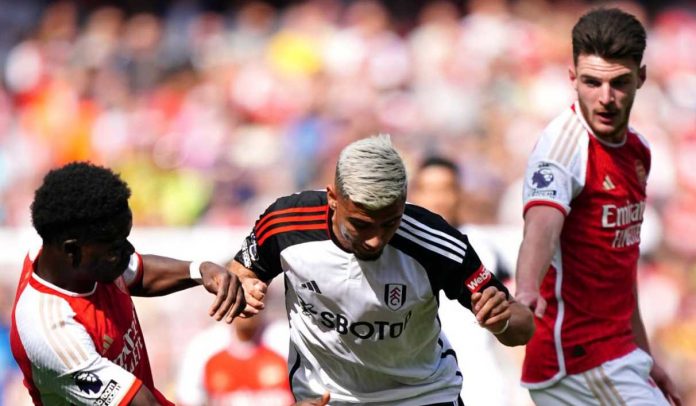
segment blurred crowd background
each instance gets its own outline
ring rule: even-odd
[[[649,32],[645,60],[649,79],[638,93],[631,124],[652,143],[653,163],[648,186],[650,214],[643,230],[643,258],[639,276],[642,308],[655,355],[672,374],[690,406],[696,405],[696,108],[696,1],[601,2],[534,0],[406,1],[201,1],[187,0],[135,2],[1,0],[0,17],[0,227],[8,232],[30,227],[29,205],[45,171],[73,160],[87,160],[114,168],[131,185],[135,229],[207,227],[246,230],[274,198],[303,189],[323,188],[332,176],[337,152],[350,141],[378,132],[389,133],[411,169],[428,156],[440,155],[455,161],[461,168],[463,202],[460,216],[466,223],[521,231],[521,178],[529,152],[543,127],[575,98],[566,72],[571,60],[570,30],[578,17],[591,5],[617,5],[638,16]],[[175,355],[185,343],[157,344],[153,341],[174,331],[172,314],[146,332],[152,358],[157,382],[172,395],[178,362]],[[0,382],[12,382],[16,374],[7,346],[7,324],[19,268],[0,263]],[[172,309],[149,302],[146,306],[154,321]],[[518,245],[502,248],[515,255]],[[236,247],[220,255],[232,257]],[[24,254],[16,251],[16,265]]]

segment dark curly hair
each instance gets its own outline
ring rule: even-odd
[[[596,55],[606,59],[619,59],[630,57],[640,66],[646,46],[646,32],[642,24],[632,15],[616,8],[599,8],[590,11],[580,18],[572,30],[572,43],[574,63],[577,64],[579,55]]]
[[[36,190],[31,208],[32,224],[45,243],[57,243],[74,238],[85,242],[108,241],[130,226],[132,217],[128,202],[131,192],[126,183],[116,174],[109,169],[86,162],[74,162],[57,169],[52,170],[44,177],[42,185]]]

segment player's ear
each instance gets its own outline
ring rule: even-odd
[[[572,84],[576,91],[577,91],[577,74],[575,65],[570,65],[568,69],[569,78]]]
[[[338,197],[333,184],[329,184],[326,188],[327,192],[327,196],[328,204],[332,211],[336,209]]]
[[[71,260],[73,268],[77,268],[81,261],[81,250],[77,239],[69,239],[64,241],[63,241],[62,245],[63,251]]]
[[[639,81],[637,87],[637,88],[641,88],[645,81],[647,77],[647,70],[646,65],[643,65],[643,66],[639,68],[638,75]]]

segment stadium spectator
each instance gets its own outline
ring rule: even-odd
[[[236,320],[231,327],[217,324],[201,332],[192,339],[183,355],[177,381],[177,403],[183,406],[222,405],[237,406],[285,406],[292,403],[293,398],[290,391],[286,358],[265,344],[266,323],[263,314],[255,317]]]
[[[355,141],[343,149],[336,164],[335,179],[324,191],[307,191],[277,199],[259,219],[232,263],[232,271],[239,275],[247,293],[246,317],[262,311],[267,284],[281,272],[285,280],[285,300],[290,326],[290,380],[294,395],[300,398],[315,396],[322,390],[330,390],[334,400],[342,404],[418,405],[463,403],[459,396],[462,380],[453,351],[437,320],[438,295],[441,290],[473,312],[479,324],[493,333],[500,342],[509,346],[526,344],[533,332],[532,316],[528,309],[508,300],[507,289],[483,266],[467,238],[432,212],[406,202],[407,178],[403,162],[385,134]]]
[[[166,294],[201,284],[216,296],[208,314],[230,324],[245,304],[239,280],[220,266],[210,262],[186,262],[158,256],[138,254],[128,240],[132,225],[132,216],[128,203],[130,192],[127,185],[115,174],[106,168],[79,162],[50,171],[37,191],[31,207],[33,224],[43,241],[42,247],[30,251],[26,257],[12,312],[11,339],[12,352],[24,375],[26,385],[36,405],[111,403],[116,401],[134,405],[171,404],[154,386],[146,347],[131,296],[154,296]]]
[[[681,405],[681,400],[674,385],[662,366],[653,359],[638,303],[637,274],[641,223],[645,212],[647,178],[652,167],[648,141],[628,124],[635,96],[646,80],[646,67],[642,63],[646,42],[645,28],[633,15],[616,8],[590,10],[578,20],[572,31],[573,63],[569,70],[569,77],[577,93],[577,101],[550,123],[542,133],[529,159],[524,184],[524,236],[517,263],[517,300],[534,311],[537,330],[527,349],[521,378],[537,405],[620,404]]]
[[[519,366],[506,354],[499,353],[496,347],[494,337],[479,326],[472,314],[455,302],[448,300],[441,292],[438,312],[442,327],[457,355],[458,364],[463,377],[461,396],[465,405],[492,405],[507,406],[512,397],[511,392],[515,390],[517,375],[513,378],[506,375],[507,370],[518,370]],[[408,193],[409,201],[442,216],[449,224],[458,228],[474,246],[481,261],[494,275],[504,283],[510,278],[497,254],[497,247],[490,243],[487,238],[470,225],[463,224],[459,221],[461,208],[463,202],[460,179],[460,170],[455,162],[440,156],[431,156],[421,163],[411,179]]]

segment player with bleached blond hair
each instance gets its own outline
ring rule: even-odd
[[[323,191],[307,191],[280,198],[260,217],[235,258],[231,268],[240,278],[247,293],[247,306],[243,314],[250,317],[261,310],[268,282],[282,273],[285,284],[285,300],[290,326],[290,352],[288,361],[291,387],[296,398],[315,397],[325,391],[331,392],[331,405],[389,405],[412,406],[462,404],[459,394],[462,382],[455,354],[442,330],[437,316],[439,291],[444,291],[449,299],[456,299],[475,314],[479,323],[505,345],[524,345],[533,333],[532,315],[529,310],[511,300],[506,289],[482,264],[468,239],[439,216],[423,208],[406,203],[407,177],[403,161],[385,134],[359,140],[345,147],[338,158],[334,181]]]

